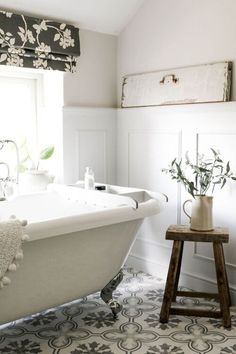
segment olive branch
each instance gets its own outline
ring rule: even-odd
[[[212,158],[205,158],[205,156],[201,154],[198,154],[196,164],[191,163],[189,156],[187,151],[185,155],[185,160],[184,165],[182,159],[178,162],[176,158],[173,160],[168,168],[163,168],[162,172],[170,174],[171,178],[177,182],[183,184],[188,193],[194,198],[197,195],[205,195],[211,188],[211,193],[213,193],[217,185],[222,189],[225,185],[228,180],[232,180],[236,181],[236,176],[231,172],[230,163],[229,161],[225,164],[221,158],[220,153],[212,148],[211,149],[213,156]],[[188,177],[186,173],[189,169],[191,173],[191,177]]]

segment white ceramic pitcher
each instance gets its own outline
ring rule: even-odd
[[[200,231],[211,231],[214,229],[213,224],[212,210],[213,202],[213,197],[211,196],[204,196],[198,195],[200,196],[195,196],[195,199],[191,200],[186,200],[183,205],[183,210],[190,220],[190,229]],[[190,202],[192,203],[192,207],[191,216],[187,213],[186,209],[186,204],[188,203]]]
[[[25,193],[38,192],[46,189],[48,184],[53,182],[54,178],[54,176],[47,174],[49,173],[45,170],[29,170],[25,172],[21,175],[20,182],[20,189],[21,193]]]

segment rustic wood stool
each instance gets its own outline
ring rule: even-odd
[[[227,243],[229,239],[229,233],[227,228],[218,227],[211,231],[193,231],[186,225],[172,225],[167,229],[166,236],[166,240],[174,240],[167,278],[163,301],[160,316],[160,322],[164,323],[168,322],[169,314],[189,316],[195,316],[219,318],[223,317],[223,326],[227,328],[231,327],[230,310],[231,301],[225,263],[223,248],[222,243]],[[181,267],[184,241],[199,242],[213,242],[213,247],[214,255],[218,290],[217,294],[189,291],[178,291],[178,285]],[[182,296],[208,298],[214,298],[219,300],[220,304],[220,311],[201,310],[191,309],[184,309],[173,307],[171,307],[171,303],[176,301],[176,296]]]

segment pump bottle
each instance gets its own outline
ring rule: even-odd
[[[94,188],[94,174],[93,170],[89,167],[86,167],[86,169],[84,177],[84,183],[85,189],[89,190],[93,190]]]

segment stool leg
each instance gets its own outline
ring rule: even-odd
[[[179,259],[178,264],[177,272],[175,282],[174,288],[174,292],[172,300],[174,303],[176,300],[176,299],[178,288],[180,273],[181,269],[182,259],[183,253],[184,241],[179,241],[181,242]]]
[[[231,327],[230,311],[229,306],[229,294],[228,281],[227,281],[225,265],[223,253],[223,247],[221,242],[213,242],[213,246],[215,262],[217,281],[219,294],[221,313],[222,311],[223,322],[223,326],[227,328]]]
[[[227,289],[228,298],[228,302],[229,306],[230,307],[232,303],[231,302],[231,297],[230,293],[229,286],[228,278],[225,264],[225,258],[224,253],[223,246],[221,243],[221,250],[222,256],[224,267],[225,276]]]
[[[181,241],[175,240],[173,244],[172,252],[169,267],[167,278],[162,306],[160,316],[160,323],[164,323],[168,322],[170,309],[172,300],[173,299],[176,283],[176,279],[181,252]]]

